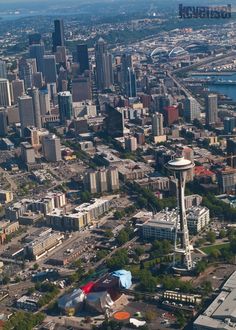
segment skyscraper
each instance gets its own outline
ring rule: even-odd
[[[73,102],[79,102],[92,99],[91,82],[90,77],[88,76],[81,76],[76,79],[72,80],[72,98]]]
[[[217,94],[208,94],[205,100],[206,104],[206,123],[207,125],[211,125],[217,123],[218,117],[218,99]]]
[[[107,116],[105,120],[106,130],[108,135],[115,137],[118,137],[123,136],[124,128],[124,114],[123,110],[119,108],[115,108],[107,104],[106,107],[106,112]]]
[[[72,119],[73,111],[72,100],[72,96],[70,92],[68,91],[64,92],[62,92],[58,93],[58,101],[59,109],[60,121],[62,125],[66,124],[66,121]]]
[[[76,59],[78,64],[79,64],[79,73],[82,74],[85,72],[83,71],[89,70],[89,61],[88,52],[88,48],[86,44],[81,44],[77,45]]]
[[[136,76],[134,70],[133,71],[132,56],[129,54],[123,54],[121,58],[121,85],[122,89],[126,96],[131,97],[136,97]]]
[[[29,41],[29,46],[35,44],[40,44],[41,42],[41,34],[39,33],[31,33],[31,35],[30,33],[28,37]]]
[[[27,89],[32,87],[32,75],[33,73],[32,66],[25,58],[21,58],[19,61],[19,78],[24,81],[25,88]]]
[[[224,130],[226,134],[232,133],[234,129],[236,126],[236,118],[234,117],[225,117],[224,120]]]
[[[0,78],[7,78],[7,65],[5,61],[4,60],[0,60]]]
[[[184,106],[184,117],[187,122],[192,123],[193,120],[196,119],[200,119],[200,113],[201,113],[199,105],[196,100],[192,97],[189,97],[185,99]]]
[[[0,108],[0,136],[6,136],[8,132],[8,118],[7,109],[3,108]]]
[[[163,115],[160,113],[155,113],[154,115],[153,113],[152,120],[152,132],[153,136],[162,136],[164,134],[163,125]]]
[[[50,103],[49,94],[47,89],[41,89],[43,90],[39,90],[39,94],[40,110],[42,116],[43,116],[50,113]]]
[[[42,127],[41,118],[40,105],[39,94],[39,90],[37,88],[33,87],[33,88],[27,90],[29,96],[31,96],[33,102],[33,106],[34,118],[35,125],[37,128],[41,128]]]
[[[61,161],[61,147],[60,138],[53,134],[50,134],[43,137],[42,140],[43,153],[46,160],[50,162],[56,162]]]
[[[11,101],[10,88],[9,81],[7,79],[1,78],[0,79],[0,107],[6,107],[11,105]]]
[[[229,138],[231,139],[227,139],[227,156],[230,157],[230,158],[227,159],[227,161],[228,165],[234,168],[236,168],[236,143],[236,139],[234,138]],[[233,157],[231,158],[231,156],[235,156],[235,157]]]
[[[52,35],[52,40],[53,46],[52,50],[54,54],[57,50],[57,46],[64,46],[65,42],[64,37],[64,23],[62,19],[56,19],[58,20],[54,20],[54,31]]]
[[[46,83],[55,83],[57,79],[56,64],[56,60],[54,55],[44,55],[43,60],[43,73],[45,80]]]
[[[13,100],[13,104],[17,104],[18,100],[18,96],[19,97],[23,95],[25,90],[24,87],[24,80],[20,80],[19,79],[12,81],[12,88]]]
[[[29,47],[29,54],[30,58],[34,58],[36,59],[37,67],[37,72],[43,72],[43,59],[45,52],[45,48],[43,44],[34,44]]]
[[[27,95],[24,95],[18,98],[19,106],[19,114],[20,116],[21,130],[24,137],[24,129],[28,126],[35,126],[35,118],[34,113],[33,102],[32,97],[31,97]]]
[[[96,79],[98,91],[99,90],[111,89],[113,85],[113,73],[112,62],[112,58],[111,54],[107,51],[107,45],[105,41],[101,38],[100,37],[95,47],[96,71]]]

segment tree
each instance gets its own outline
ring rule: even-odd
[[[107,238],[111,238],[115,235],[113,234],[111,229],[108,229],[105,231],[105,235]]]
[[[118,270],[124,268],[126,264],[127,265],[129,260],[128,255],[128,251],[125,249],[121,249],[117,251],[111,258],[107,260],[107,267],[111,270]]]
[[[186,318],[183,312],[182,311],[178,311],[176,314],[176,317],[177,325],[180,329],[184,327],[186,323]]]
[[[220,230],[219,234],[219,238],[223,239],[224,238],[227,236],[227,232],[226,231],[222,229],[223,230]]]
[[[2,284],[5,285],[6,285],[10,282],[10,278],[8,276],[4,276],[2,280]]]
[[[212,244],[214,244],[216,240],[216,234],[212,231],[208,231],[206,237],[207,241],[211,243]]]
[[[212,291],[212,285],[210,281],[207,281],[203,282],[202,286],[202,290],[204,294],[205,295],[209,295]]]
[[[128,232],[124,229],[122,229],[119,233],[117,237],[117,242],[119,245],[123,245],[125,243],[129,241],[129,236]]]
[[[96,254],[96,258],[98,261],[106,257],[108,253],[108,251],[104,250],[99,250]]]
[[[147,322],[151,322],[155,320],[157,317],[157,313],[153,310],[148,310],[145,314],[145,318]]]
[[[141,246],[139,246],[135,248],[135,252],[137,256],[140,256],[144,254],[145,253],[145,249]]]
[[[204,272],[207,267],[207,262],[203,260],[200,260],[196,265],[195,270],[196,274],[200,274],[200,273]]]
[[[122,219],[125,215],[125,214],[124,210],[118,210],[114,212],[114,217],[117,221],[118,220]]]
[[[40,267],[39,266],[36,262],[33,266],[33,269],[36,270]]]
[[[221,253],[219,249],[215,248],[211,250],[209,255],[211,259],[216,260],[214,259],[218,259],[221,255]]]
[[[90,201],[91,199],[91,194],[87,191],[83,191],[85,192],[81,192],[81,197],[80,195],[81,201],[85,203]]]

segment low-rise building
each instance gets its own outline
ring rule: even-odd
[[[0,244],[3,244],[6,239],[7,236],[15,232],[19,229],[19,223],[18,221],[10,222],[10,220],[4,220],[0,221]]]
[[[126,181],[132,181],[140,179],[142,179],[149,174],[155,171],[154,170],[154,169],[146,164],[141,162],[137,162],[130,160],[123,162],[123,164],[118,166],[118,170],[119,174],[121,180],[125,182]]]
[[[31,241],[25,245],[24,252],[24,254],[28,256],[29,258],[33,260],[37,260],[50,250],[61,244],[62,240],[65,236],[59,232],[53,232],[52,230],[48,230],[40,234],[39,236],[33,236]]]
[[[75,208],[72,213],[65,213],[63,209],[56,209],[46,215],[46,222],[48,226],[58,230],[69,231],[75,231],[80,230],[85,227],[89,225],[91,221],[97,219],[110,209],[110,199],[99,198],[101,199],[94,199],[89,203],[85,203]]]
[[[22,309],[29,311],[37,311],[39,307],[38,302],[39,304],[39,300],[41,297],[41,295],[37,295],[35,294],[31,296],[27,296],[25,295],[18,299],[16,303],[16,307]]]
[[[144,238],[151,238],[157,240],[167,239],[168,240],[174,241],[175,237],[176,227],[177,214],[175,210],[171,211],[168,211],[164,210],[156,214],[150,219],[143,224],[142,229],[142,234]]]
[[[235,302],[236,298],[236,272],[234,272],[229,278],[226,282],[222,288],[222,290],[215,299],[205,311],[197,317],[193,324],[193,330],[208,330],[219,329],[232,330],[236,328],[236,306]]]
[[[13,193],[11,191],[1,190],[0,191],[0,203],[6,203],[4,204],[10,203],[13,199]]]
[[[193,235],[198,233],[205,227],[209,224],[210,220],[210,213],[208,208],[200,206],[196,206],[198,207],[193,207],[189,209],[188,208],[187,221],[188,225],[189,233]]]

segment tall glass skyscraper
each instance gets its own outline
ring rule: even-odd
[[[61,19],[56,19],[58,20],[54,20],[54,31],[52,35],[53,48],[52,50],[54,54],[57,50],[57,46],[64,46],[65,42],[64,37],[64,21]]]
[[[62,92],[58,93],[58,100],[59,110],[60,122],[62,125],[66,124],[67,119],[68,120],[71,120],[73,115],[72,96],[70,92],[68,91],[64,92]]]
[[[89,70],[89,61],[88,52],[88,48],[86,44],[81,44],[77,45],[76,59],[78,64],[79,64],[79,73],[82,74],[85,72],[83,71]]]
[[[100,37],[95,47],[96,68],[96,75],[97,89],[101,91],[107,89],[111,89],[113,85],[113,73],[112,62],[112,58],[111,54],[107,51],[107,45],[105,41],[101,38]]]

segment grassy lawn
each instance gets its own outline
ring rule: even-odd
[[[201,250],[205,253],[208,254],[213,250],[218,249],[216,250],[220,250],[229,246],[229,243],[222,243],[224,244],[213,245],[199,248],[201,249],[199,250]]]

